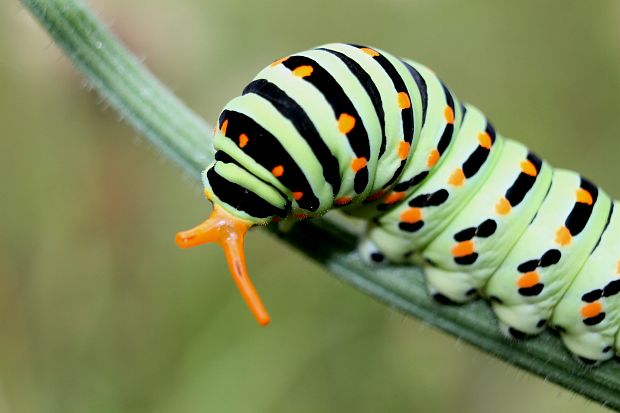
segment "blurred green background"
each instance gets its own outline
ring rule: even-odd
[[[462,412],[593,412],[605,409],[488,356],[448,336],[382,306],[329,276],[326,271],[263,231],[250,234],[246,253],[251,273],[274,319],[269,329],[258,329],[230,280],[220,248],[176,249],[172,234],[204,220],[209,208],[197,186],[139,138],[95,95],[23,8],[15,1],[0,2],[0,366],[0,412],[401,412],[405,411]],[[506,1],[293,1],[92,0],[98,15],[187,103],[212,123],[225,101],[235,96],[259,69],[278,57],[326,42],[347,41],[369,44],[423,62],[436,70],[462,99],[472,102],[485,111],[503,134],[520,139],[555,165],[576,168],[619,197],[620,147],[620,1]]]

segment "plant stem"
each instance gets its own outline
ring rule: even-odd
[[[535,338],[519,342],[507,340],[500,334],[494,317],[488,306],[480,301],[457,307],[439,305],[429,298],[419,268],[409,267],[367,268],[354,251],[356,242],[355,235],[326,220],[300,222],[291,232],[280,237],[326,267],[338,278],[360,289],[369,295],[406,314],[414,316],[504,360],[612,408],[620,410],[620,364],[609,362],[597,368],[587,369],[575,362],[556,337],[547,332]],[[213,159],[210,141],[211,128],[158,81],[103,25],[86,6],[76,0],[21,0],[24,5],[38,20],[92,85],[126,121],[164,153],[192,175],[198,178],[201,170]]]

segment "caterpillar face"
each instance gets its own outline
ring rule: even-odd
[[[480,295],[491,303],[503,332],[516,339],[541,332],[547,325],[557,329],[570,352],[588,364],[607,359],[620,352],[620,208],[602,190],[576,173],[553,168],[522,145],[499,134],[478,108],[460,102],[432,71],[416,62],[395,57],[378,49],[352,44],[330,44],[278,59],[261,71],[222,111],[214,133],[215,161],[203,171],[204,192],[215,208],[210,218],[196,228],[177,234],[177,241],[183,248],[214,241],[223,245],[231,273],[258,322],[266,325],[270,319],[247,274],[243,253],[243,236],[250,227],[282,219],[289,221],[319,216],[333,208],[369,221],[366,233],[359,243],[362,257],[372,263],[416,263],[423,266],[429,291],[441,303],[462,303]]]

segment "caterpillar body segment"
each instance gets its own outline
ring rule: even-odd
[[[591,253],[600,238],[610,213],[611,202],[608,196],[575,172],[555,169],[550,190],[539,210],[537,215],[488,282],[485,292],[489,297],[493,297],[492,306],[499,319],[516,335],[520,333],[535,334],[542,331],[550,318],[555,307]]]
[[[432,242],[423,251],[426,278],[428,286],[435,295],[441,294],[441,298],[460,303],[475,297],[482,289],[526,229],[538,211],[550,187],[552,174],[550,167],[530,152],[522,145],[512,140],[506,139],[497,162],[489,176],[462,210]]]
[[[472,106],[467,105],[464,119],[447,158],[435,172],[428,177],[413,191],[409,193],[406,199],[390,204],[390,208],[382,215],[375,219],[376,225],[369,232],[368,236],[387,256],[391,262],[404,262],[427,245],[438,235],[474,194],[483,183],[493,164],[497,161],[504,143],[503,139],[498,139],[492,127],[482,113]],[[396,246],[392,241],[385,243],[384,231],[401,240]],[[389,200],[383,200],[379,207],[386,204]]]
[[[396,179],[401,176],[403,170],[409,160],[409,153],[416,150],[423,124],[422,113],[423,102],[420,87],[410,75],[404,62],[387,54],[382,54],[368,48],[362,48],[364,54],[359,57],[359,50],[353,50],[349,47],[331,48],[326,47],[316,51],[331,54],[338,63],[339,69],[351,73],[356,77],[356,81],[362,83],[365,87],[364,92],[369,96],[375,93],[372,87],[368,87],[375,82],[369,82],[364,73],[375,73],[387,87],[377,88],[380,99],[373,99],[373,106],[370,110],[375,113],[381,126],[381,131],[377,156],[376,170],[371,174],[372,180],[372,186],[369,196],[373,198],[381,195],[385,189],[391,187]],[[347,205],[346,200],[338,202],[342,205]],[[361,195],[359,199],[369,198]]]
[[[363,201],[363,206],[357,206],[345,210],[348,214],[368,219],[381,215],[410,194],[421,185],[428,176],[443,162],[449,149],[453,146],[454,138],[458,133],[462,124],[465,108],[431,70],[420,64],[407,60],[403,60],[410,74],[415,80],[422,94],[422,106],[421,110],[423,124],[433,124],[433,128],[422,128],[419,141],[414,140],[415,149],[409,152],[408,161],[392,188],[381,190]]]
[[[574,353],[590,360],[597,360],[613,358],[614,353],[620,353],[620,343],[617,336],[617,332],[620,321],[620,261],[618,261],[618,240],[620,240],[620,215],[616,212],[620,206],[617,201],[613,203],[609,221],[598,246],[594,250],[564,295],[562,300],[555,306],[551,322],[560,333],[566,346]]]
[[[367,232],[359,244],[362,257],[370,261],[422,265],[430,293],[441,303],[462,303],[480,295],[490,302],[504,333],[517,338],[538,333],[548,326],[555,328],[570,351],[589,365],[620,353],[620,209],[603,191],[576,173],[553,168],[522,145],[499,134],[478,108],[460,102],[429,68],[370,47],[336,43],[280,58],[261,71],[221,112],[214,134],[215,160],[202,172],[205,194],[215,207],[212,216],[197,228],[177,234],[177,241],[182,248],[215,241],[223,246],[232,275],[260,325],[270,320],[247,274],[243,254],[243,236],[250,227],[283,219],[289,221],[320,216],[332,208],[368,220]]]

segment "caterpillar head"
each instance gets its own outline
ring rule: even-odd
[[[207,243],[218,242],[224,250],[230,272],[242,296],[259,324],[264,326],[270,322],[270,318],[247,273],[244,252],[244,236],[253,223],[236,217],[215,203],[213,211],[208,219],[192,229],[176,233],[176,243],[183,248],[187,248]]]
[[[240,111],[243,106],[242,98],[235,98],[223,110],[214,133],[215,161],[203,171],[202,178],[206,197],[215,205],[212,214],[206,221],[192,229],[178,233],[176,239],[178,246],[186,248],[206,243],[217,242],[223,247],[231,274],[243,297],[259,324],[267,325],[270,319],[247,273],[243,249],[245,232],[254,225],[266,224],[276,217],[285,217],[290,209],[290,201],[279,191],[250,172],[252,168],[246,166],[254,162],[252,158],[240,149],[249,150],[255,143],[250,137],[259,136],[259,133],[250,133],[253,121],[250,117],[227,110],[231,105]],[[236,159],[229,155],[228,152],[236,153]]]

